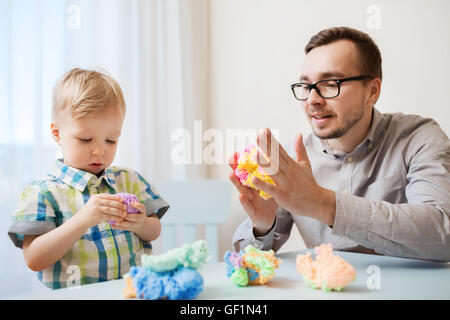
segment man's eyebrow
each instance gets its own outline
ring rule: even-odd
[[[343,73],[339,72],[324,72],[326,73],[321,73],[319,77],[320,77],[320,79],[337,78],[341,78],[345,76]]]
[[[304,75],[303,74],[300,78],[300,81],[308,81],[308,77]]]
[[[324,80],[322,79],[340,78],[345,77],[345,75],[341,72],[336,71],[334,72],[324,72],[319,74],[319,79]],[[307,81],[309,80],[308,76],[304,75],[303,75],[300,77],[300,81]]]

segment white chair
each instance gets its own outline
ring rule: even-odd
[[[196,241],[197,225],[204,225],[204,238],[207,242],[208,252],[212,257],[210,262],[217,262],[219,257],[218,224],[223,223],[229,216],[231,208],[232,186],[228,181],[216,180],[175,180],[173,181],[155,181],[154,185],[156,189],[166,201],[170,204],[170,208],[161,219],[162,229],[161,235],[162,247],[162,252],[164,253],[171,249]]]

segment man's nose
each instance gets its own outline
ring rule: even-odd
[[[307,103],[311,105],[323,104],[325,100],[325,99],[321,97],[318,93],[316,88],[312,88],[310,92],[309,91],[309,96],[307,100]]]

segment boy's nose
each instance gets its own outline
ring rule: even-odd
[[[104,155],[105,152],[103,148],[101,147],[95,147],[92,152],[92,154],[96,156],[100,156]]]

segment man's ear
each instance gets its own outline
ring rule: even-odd
[[[60,132],[58,127],[56,123],[52,121],[50,127],[52,136],[54,140],[58,145],[60,141]]]
[[[371,84],[371,90],[369,98],[369,105],[375,105],[380,95],[381,89],[381,80],[378,78],[374,78]]]

